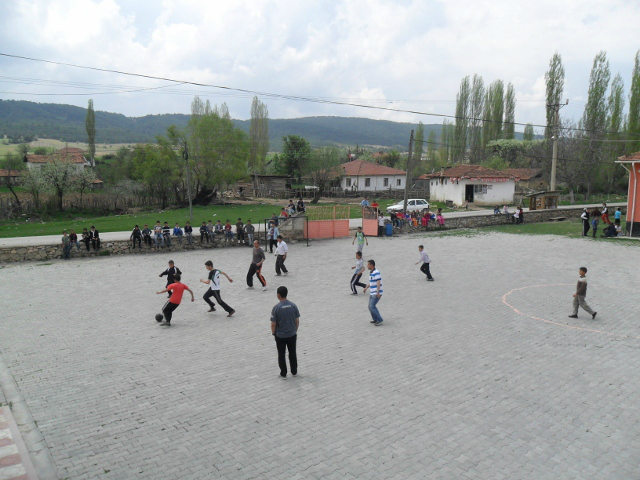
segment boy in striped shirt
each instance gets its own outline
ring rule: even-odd
[[[375,268],[375,261],[371,259],[368,261],[367,266],[370,272],[369,285],[364,287],[364,292],[368,287],[370,292],[369,305],[368,307],[373,320],[370,322],[377,326],[382,324],[383,320],[376,306],[381,298],[383,292],[381,276],[380,272]]]

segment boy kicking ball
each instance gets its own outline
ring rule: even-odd
[[[171,296],[162,309],[164,320],[158,325],[163,326],[170,326],[173,312],[177,309],[181,302],[185,289],[191,294],[191,301],[194,302],[194,295],[190,288],[186,285],[180,282],[181,278],[180,274],[174,274],[174,282],[162,290],[157,292],[157,294],[163,294],[172,291]]]

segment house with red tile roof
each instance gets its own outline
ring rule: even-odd
[[[352,190],[372,192],[394,190],[405,190],[406,171],[362,160],[355,160],[341,164],[338,168],[340,183],[340,188],[344,190]]]
[[[626,232],[629,236],[640,237],[640,151],[629,155],[619,157],[616,162],[625,168],[629,174],[628,199],[626,218]]]
[[[502,173],[510,175],[515,178],[517,186],[526,189],[536,190],[547,189],[547,182],[543,176],[542,169],[524,168],[510,168],[502,170]]]
[[[514,200],[516,179],[511,175],[479,165],[461,164],[433,174],[424,175],[424,179],[429,179],[430,197],[431,201],[450,202],[458,206],[462,206],[467,202],[482,205],[512,204]]]
[[[0,169],[0,185],[15,185],[19,183],[21,175],[22,175],[23,171],[19,170],[14,170]]]
[[[51,154],[44,155],[26,154],[24,158],[24,162],[29,170],[38,169],[44,165],[58,159],[69,162],[75,165],[77,170],[80,171],[90,164],[84,154],[83,150],[76,148],[63,148]]]

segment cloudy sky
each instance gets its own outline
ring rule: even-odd
[[[635,55],[640,46],[637,28],[640,23],[639,0],[488,0],[367,0],[317,1],[291,0],[3,0],[0,21],[0,53],[206,84],[208,88],[0,56],[0,98],[52,103],[67,103],[85,107],[91,97],[97,109],[133,116],[163,113],[188,113],[194,94],[215,104],[226,102],[233,118],[248,119],[253,91],[267,104],[271,119],[307,116],[353,116],[427,123],[442,123],[442,117],[269,97],[273,94],[440,114],[452,114],[461,77],[478,73],[487,84],[496,79],[514,83],[517,99],[516,122],[544,124],[544,75],[554,51],[561,53],[566,72],[565,95],[571,102],[562,114],[578,119],[582,115],[593,58],[601,49],[607,52],[613,74],[621,73],[627,93]],[[224,90],[214,86],[251,91]]]

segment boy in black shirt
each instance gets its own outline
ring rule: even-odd
[[[175,279],[174,277],[177,273],[177,275],[181,275],[183,273],[178,269],[180,268],[175,267],[173,260],[168,261],[169,267],[163,272],[159,275],[161,277],[167,275],[167,282],[166,286],[168,286],[173,283],[174,283]],[[171,292],[169,291],[168,297],[171,297]]]

